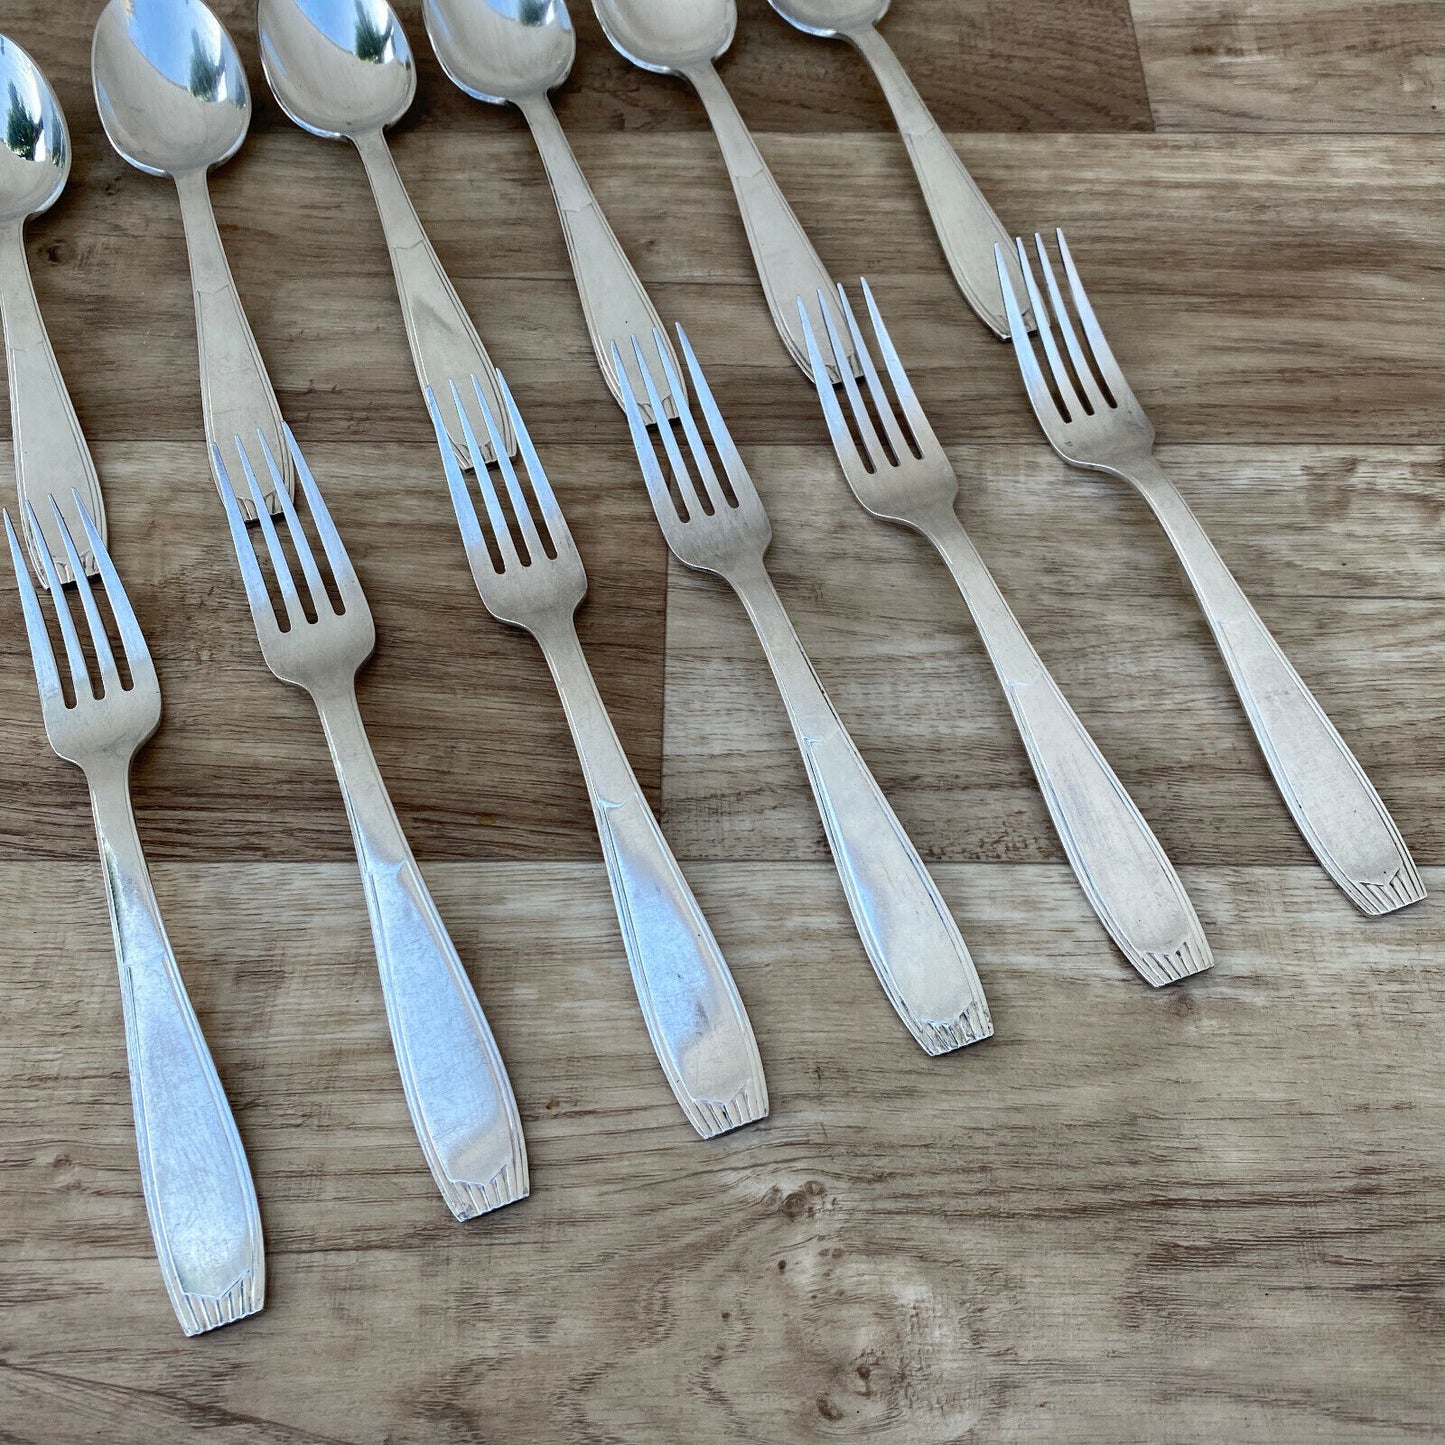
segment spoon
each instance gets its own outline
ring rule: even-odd
[[[60,195],[69,173],[70,153],[66,123],[55,96],[38,67],[22,48],[0,35],[0,124],[0,324],[3,328],[10,395],[14,457],[22,518],[35,575],[45,581],[44,563],[29,521],[38,516],[53,558],[66,556],[60,530],[47,496],[58,502],[72,537],[86,537],[72,488],[105,538],[98,477],[40,314],[27,263],[22,230],[27,219],[48,209]],[[97,575],[95,558],[87,552],[81,559],[86,574]],[[62,581],[74,580],[68,561],[57,566]]]
[[[609,387],[621,406],[622,396],[612,360],[615,345],[636,395],[646,394],[630,338],[643,338],[654,378],[682,372],[659,317],[591,190],[548,98],[548,91],[563,82],[571,70],[577,45],[565,0],[424,0],[424,17],[431,43],[446,74],[462,90],[480,101],[518,106],[530,127],[551,184],[592,345]],[[659,394],[667,416],[676,417],[678,409],[666,388]],[[656,338],[662,338],[670,367],[658,363]],[[647,407],[645,421],[655,421]]]
[[[830,311],[834,331],[845,339],[850,333],[835,301],[836,289],[776,182],[712,63],[729,48],[737,26],[735,0],[593,0],[594,10],[611,44],[626,58],[645,70],[683,77],[694,87],[707,112],[727,167],[767,302],[777,329],[795,362],[812,379],[808,348],[798,311],[799,297],[807,307],[816,328],[822,325],[819,296]],[[856,374],[858,361],[849,341],[847,356]]]
[[[415,97],[416,79],[412,54],[398,20],[385,0],[259,0],[258,27],[263,70],[281,108],[303,129],[327,139],[350,140],[360,155],[380,214],[414,364],[423,392],[432,387],[460,465],[469,466],[468,451],[449,383],[475,373],[481,380],[494,416],[506,418],[494,367],[417,216],[385,140],[384,129],[403,117]],[[472,431],[477,436],[488,436],[480,410],[472,403]],[[511,455],[516,445],[508,423],[504,423],[504,444]],[[486,460],[494,460],[489,444],[483,449]]]
[[[195,309],[205,432],[214,476],[217,449],[234,448],[236,437],[254,438],[259,428],[280,467],[288,492],[294,492],[294,472],[284,440],[278,403],[234,284],[210,202],[206,172],[233,156],[245,140],[252,104],[240,60],[229,34],[201,0],[110,0],[97,21],[92,44],[92,74],[97,108],[108,139],[123,159],[147,174],[171,178],[176,183],[187,247]],[[273,513],[280,507],[269,479],[262,496]]]
[[[1004,228],[925,105],[897,57],[874,26],[888,11],[890,0],[768,0],[774,10],[795,28],[820,37],[851,41],[875,73],[904,140],[938,238],[955,279],[969,305],[1000,338],[1008,339],[1009,329],[993,253],[997,242],[1016,277],[1016,293],[1025,296],[1010,233]]]

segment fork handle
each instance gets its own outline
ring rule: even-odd
[[[934,229],[956,282],[971,308],[999,338],[1008,339],[1009,331],[995,259],[994,244],[1001,244],[1019,296],[1027,295],[1013,250],[1013,241],[926,106],[893,50],[871,25],[846,35],[873,71],[894,116],[919,183]]]
[[[352,690],[316,699],[344,799],[364,887],[388,1021],[409,1111],[431,1173],[455,1217],[465,1220],[527,1196],[529,1185],[524,1138],[513,1089],[486,1019],[405,838],[371,749]]]
[[[510,455],[515,449],[507,409],[502,402],[494,366],[420,222],[381,130],[354,135],[353,141],[362,160],[375,201],[389,253],[414,366],[422,389],[431,386],[461,468],[470,469],[469,452],[449,389],[453,380],[465,398],[468,376],[477,375]],[[492,459],[488,433],[478,410],[472,419],[486,458]]]
[[[923,527],[957,584],[1000,681],[1056,829],[1072,867],[1095,912],[1131,965],[1153,986],[1162,986],[1208,968],[1213,960],[1199,920],[1178,875],[1145,820],[1037,654],[951,507]]]
[[[876,974],[891,1003],[919,1044],[930,1054],[940,1054],[991,1036],[992,1024],[983,991],[967,946],[925,867],[823,689],[765,568],[759,563],[728,575],[754,626],[772,670],[796,738],[852,916]]]
[[[1423,899],[1424,889],[1408,849],[1386,807],[1359,764],[1254,609],[1181,495],[1152,457],[1118,468],[1149,504],[1183,564],[1279,790],[1305,839],[1333,880],[1366,915],[1381,915]]]
[[[699,1136],[707,1138],[767,1116],[767,1089],[752,1027],[723,955],[632,771],[569,619],[536,635],[557,686],[586,780],[633,981],[653,1047],[680,1106]]]
[[[33,505],[63,580],[70,580],[64,550],[47,497],[54,496],[73,536],[83,542],[85,536],[71,491],[76,491],[104,539],[105,522],[96,470],[43,322],[28,269],[21,222],[0,229],[0,322],[3,326],[10,399],[14,461],[21,506],[20,516],[37,574],[42,580],[46,574],[32,537],[26,503]]]
[[[133,1109],[144,1197],[161,1269],[174,1311],[186,1335],[196,1335],[261,1310],[264,1297],[265,1270],[261,1226],[252,1178],[233,1117],[178,970],[153,891],[131,808],[126,763],[88,776],[119,970]]]
[[[235,286],[210,201],[204,170],[184,173],[176,178],[190,267],[196,322],[205,433],[214,468],[213,447],[230,457],[237,435],[249,446],[260,428],[290,490],[294,494],[294,469],[283,436],[279,404]],[[262,491],[272,511],[278,508],[268,476]]]

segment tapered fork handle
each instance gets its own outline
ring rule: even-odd
[[[495,368],[419,220],[381,130],[353,136],[370,183],[390,257],[413,362],[421,387],[432,387],[461,467],[470,468],[469,453],[449,388],[454,380],[463,396],[472,389],[464,384],[470,375],[478,376],[510,456],[516,449],[507,414],[498,389]],[[469,414],[487,460],[492,458],[487,429],[478,410]]]
[[[1335,882],[1366,915],[1385,914],[1422,899],[1425,891],[1409,852],[1393,820],[1367,776],[1254,609],[1175,486],[1151,458],[1119,469],[1148,503],[1182,561],[1279,790],[1306,841]]]
[[[1161,986],[1209,968],[1212,954],[1193,907],[1178,876],[1147,823],[1042,662],[950,506],[922,529],[947,565],[967,605],[998,676],[1065,852],[1094,910],[1131,965],[1152,985]]]
[[[45,570],[30,530],[30,506],[34,507],[63,581],[72,578],[48,496],[55,496],[73,537],[85,540],[73,493],[77,492],[104,539],[105,523],[97,473],[40,314],[27,263],[20,222],[0,228],[0,322],[3,326],[11,412],[13,448],[22,522],[35,571],[44,586]],[[93,574],[95,561],[82,551],[82,564]]]
[[[831,302],[835,287],[797,218],[783,194],[727,90],[712,65],[701,65],[684,73],[704,104],[726,165],[766,299],[776,327],[794,361],[811,380],[809,354],[798,311],[798,297],[815,314],[819,292]],[[838,334],[846,338],[849,332],[839,316],[834,318]],[[850,348],[849,357],[856,371],[856,361]],[[821,326],[821,317],[813,316],[815,326]]]
[[[180,975],[161,918],[138,837],[129,796],[127,763],[88,775],[120,976],[133,1107],[144,1197],[162,1272],[173,1308],[187,1336],[235,1321],[262,1309],[265,1274],[261,1224],[251,1175],[232,1114]]]
[[[647,355],[655,349],[654,334],[661,335],[674,376],[681,370],[656,311],[596,199],[546,95],[532,95],[519,103],[533,134],[553,192],[591,342],[609,388],[621,403],[621,389],[615,374],[612,349],[616,345],[636,396],[646,397],[647,391],[631,343],[635,335]],[[649,356],[649,367],[669,417],[678,415],[666,383],[666,370]]]
[[[921,188],[933,226],[957,284],[971,308],[1000,338],[1007,339],[1009,332],[993,247],[1000,243],[1014,276],[1017,295],[1028,295],[1012,251],[1012,239],[927,108],[899,60],[882,36],[871,25],[846,35],[873,70],[893,114]]]
[[[570,621],[536,634],[559,691],[586,780],[633,981],[653,1047],[681,1108],[698,1134],[708,1138],[765,1116],[769,1108],[766,1085],[752,1028],[723,955],[639,785],[616,734]]]
[[[226,458],[235,458],[235,437],[252,446],[259,428],[281,469],[288,491],[294,494],[294,469],[283,437],[279,404],[234,283],[212,209],[204,171],[192,171],[176,177],[190,266],[196,321],[205,434],[214,471],[214,448]],[[263,494],[271,511],[280,510],[268,472],[264,472]],[[250,516],[249,501],[242,508]]]
[[[366,897],[388,1020],[408,1108],[429,1167],[450,1210],[463,1221],[527,1196],[529,1184],[525,1144],[512,1087],[488,1024],[403,833],[372,753],[352,691],[316,698],[346,806]]]
[[[967,946],[925,867],[825,693],[764,567],[760,564],[727,575],[754,625],[785,704],[853,919],[876,974],[891,1003],[919,1044],[930,1054],[940,1054],[991,1036],[992,1024],[983,991]]]

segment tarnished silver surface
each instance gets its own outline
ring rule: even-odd
[[[633,773],[597,688],[575,630],[574,613],[588,590],[584,566],[516,405],[502,379],[501,386],[519,444],[522,471],[503,456],[493,469],[484,464],[476,438],[468,435],[478,484],[473,492],[451,453],[434,399],[429,397],[446,475],[472,574],[483,602],[495,618],[529,632],[541,648],[557,687],[586,779],[625,948],[649,1036],[664,1073],[689,1122],[704,1139],[762,1118],[769,1112],[767,1090],[753,1030],[722,953]],[[499,429],[474,378],[458,378],[453,387],[471,386],[495,441]]]
[[[796,297],[825,297],[824,306],[832,306],[833,285],[804,230],[781,191],[712,63],[730,47],[736,28],[735,0],[593,0],[594,10],[614,48],[642,69],[685,77],[702,100],[726,163],[763,290],[778,332],[796,363],[809,375],[810,362],[797,318]],[[637,338],[645,348],[655,344],[648,333]],[[619,347],[619,354],[632,348],[630,340]],[[640,404],[645,392],[633,392]]]
[[[1317,858],[1348,897],[1366,914],[1381,915],[1421,900],[1425,893],[1413,860],[1389,812],[1359,764],[1254,609],[1181,495],[1153,458],[1154,432],[1109,346],[1078,275],[1062,231],[1055,233],[1068,287],[1067,301],[1042,238],[1035,235],[1035,251],[1045,290],[1041,292],[1022,240],[1014,248],[1039,330],[1037,346],[1020,325],[1013,330],[1014,347],[1032,407],[1052,446],[1069,464],[1129,481],[1150,507],[1183,564],[1282,797]],[[999,246],[997,267],[1010,317],[1017,324],[1022,309]]]
[[[1066,854],[1097,915],[1134,968],[1152,985],[1165,985],[1211,967],[1211,951],[1183,885],[1148,825],[1040,659],[955,514],[958,480],[920,405],[865,280],[862,285],[876,348],[888,380],[884,383],[845,293],[838,291],[852,346],[863,363],[864,386],[845,376],[842,403],[833,384],[818,381],[818,392],[839,462],[856,497],[869,513],[919,532],[932,543],[957,583],[1000,681]],[[840,352],[845,340],[831,326],[821,345],[805,320],[818,379],[822,357]]]
[[[53,522],[74,576],[94,664],[88,662],[58,566],[35,519],[31,522],[65,651],[65,683],[53,650],[45,616],[7,512],[4,520],[49,740],[57,754],[80,767],[86,776],[100,851],[119,969],[134,1117],[145,1202],[165,1284],[183,1331],[192,1336],[261,1310],[265,1280],[262,1231],[252,1179],[235,1123],[187,994],[160,916],[132,811],[129,782],[132,759],[160,724],[162,695],[148,647],[105,546],[79,495],[71,500],[118,634],[129,684],[124,681],[76,545],[58,505],[53,505]]]
[[[73,537],[85,535],[73,497],[78,495],[103,539],[106,526],[97,473],[46,331],[29,274],[23,236],[26,220],[54,205],[66,182],[71,161],[66,122],[48,82],[30,57],[12,41],[0,35],[0,258],[0,320],[4,333],[20,523],[36,573],[47,586],[41,553],[30,531],[33,516],[46,533],[47,547],[63,582],[71,580],[68,558],[46,497],[53,495]],[[94,576],[97,564],[86,545],[79,550],[84,571]]]
[[[419,220],[387,145],[384,130],[402,118],[415,97],[416,79],[412,53],[398,19],[385,0],[259,0],[258,25],[263,71],[281,107],[301,128],[324,138],[350,140],[363,161],[386,239],[414,366],[422,389],[443,387],[450,376],[478,373],[495,410],[500,411],[495,368]],[[466,465],[467,452],[456,414],[448,414],[448,433],[459,461]],[[515,442],[504,425],[504,446],[514,452]]]
[[[1009,235],[924,103],[892,49],[874,27],[889,9],[889,0],[770,0],[773,9],[788,22],[808,34],[850,41],[871,67],[893,114],[919,182],[934,229],[959,289],[978,316],[1002,339],[1008,337],[1008,322],[997,280],[993,249],[996,243],[1008,243]]]
[[[373,652],[375,633],[370,609],[323,499],[288,428],[284,433],[322,556],[318,559],[298,508],[279,484],[279,465],[259,431],[248,449],[238,436],[234,441],[249,494],[258,505],[264,487],[257,474],[268,473],[281,499],[287,545],[300,564],[302,579],[295,578],[276,524],[264,508],[258,508],[264,571],[224,464],[216,457],[220,489],[262,654],[274,675],[310,694],[322,722],[347,811],[365,892],[388,1019],[408,1108],[429,1167],[450,1210],[464,1220],[523,1198],[528,1194],[528,1167],[522,1130],[512,1087],[485,1017],[402,831],[370,746],[356,701],[355,675]],[[266,571],[275,578],[275,592],[268,586]]]
[[[626,396],[631,433],[655,513],[671,551],[686,565],[719,576],[734,590],[753,623],[789,716],[854,922],[884,992],[918,1043],[930,1054],[941,1054],[991,1036],[993,1023],[969,951],[924,865],[822,688],[765,567],[764,557],[772,538],[769,521],[681,326],[677,332],[712,446],[722,464],[726,485],[717,475],[690,407],[683,404],[680,443],[674,422],[658,428],[664,459],[660,458],[633,397]],[[644,381],[654,396],[656,384],[644,366]],[[686,397],[675,377],[673,394]]]
[[[187,246],[196,318],[203,413],[209,458],[226,451],[236,435],[251,435],[259,422],[274,453],[281,458],[286,491],[294,490],[294,476],[281,437],[282,421],[273,389],[235,286],[209,199],[207,171],[231,158],[241,146],[250,124],[251,99],[243,69],[230,35],[201,0],[110,0],[97,21],[92,44],[92,75],[97,106],[108,139],[123,159],[148,174],[173,178],[177,187]],[[267,485],[264,502],[273,511],[280,505]]]
[[[612,350],[615,342],[624,346],[624,365],[631,364],[630,334],[662,335],[656,311],[591,190],[548,98],[548,91],[566,80],[575,56],[575,36],[564,0],[424,0],[424,17],[430,39],[445,72],[461,90],[482,101],[516,105],[527,120],[547,172],[559,214],[591,342],[610,389],[620,402],[620,389],[613,373]],[[668,415],[676,415],[670,396],[662,399]]]

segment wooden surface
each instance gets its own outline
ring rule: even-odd
[[[117,992],[80,776],[48,752],[11,586],[0,599],[0,1442],[1338,1442],[1437,1440],[1445,1432],[1444,926],[1438,903],[1375,923],[1361,919],[1310,861],[1263,768],[1177,564],[1124,490],[1067,472],[1041,444],[1008,355],[970,318],[943,268],[889,118],[860,61],[743,0],[736,52],[721,67],[835,275],[872,278],[925,405],[964,485],[961,512],[1026,626],[1184,874],[1217,952],[1213,974],[1159,994],[1136,980],[1095,923],[1061,856],[998,691],[948,578],[913,539],[857,509],[837,474],[815,402],[771,328],[702,111],[681,85],[627,66],[575,4],[579,58],[557,100],[580,158],[662,313],[686,324],[768,505],[775,576],[824,680],[957,912],[994,1005],[997,1039],[944,1060],[929,1060],[902,1033],[850,927],[776,696],[733,599],[667,562],[637,477],[623,423],[592,363],[550,197],[520,119],[466,100],[440,77],[416,3],[399,8],[419,54],[419,103],[394,136],[396,157],[445,264],[513,383],[592,574],[582,632],[620,731],[728,953],[770,1072],[774,1114],[763,1125],[702,1145],[687,1130],[646,1047],[578,772],[536,649],[491,621],[474,598],[413,379],[386,259],[356,158],[294,129],[259,89],[242,156],[213,177],[233,267],[288,414],[364,578],[382,637],[362,708],[401,815],[493,1024],[519,1094],[533,1164],[534,1197],[466,1227],[436,1197],[401,1104],[344,817],[306,699],[261,665],[205,468],[179,216],[170,187],[127,169],[104,144],[88,92],[89,33],[99,4],[11,0],[0,23],[51,75],[75,134],[72,184],[27,236],[39,296],[107,489],[114,551],[160,665],[168,716],[135,781],[158,894],[252,1161],[268,1237],[267,1308],[239,1326],[187,1343],[160,1289],[139,1196]],[[1437,893],[1445,888],[1442,5],[1337,0],[899,0],[884,28],[1007,224],[1067,227],[1117,351],[1160,432],[1161,456],[1379,786]],[[222,4],[257,85],[251,6]]]

